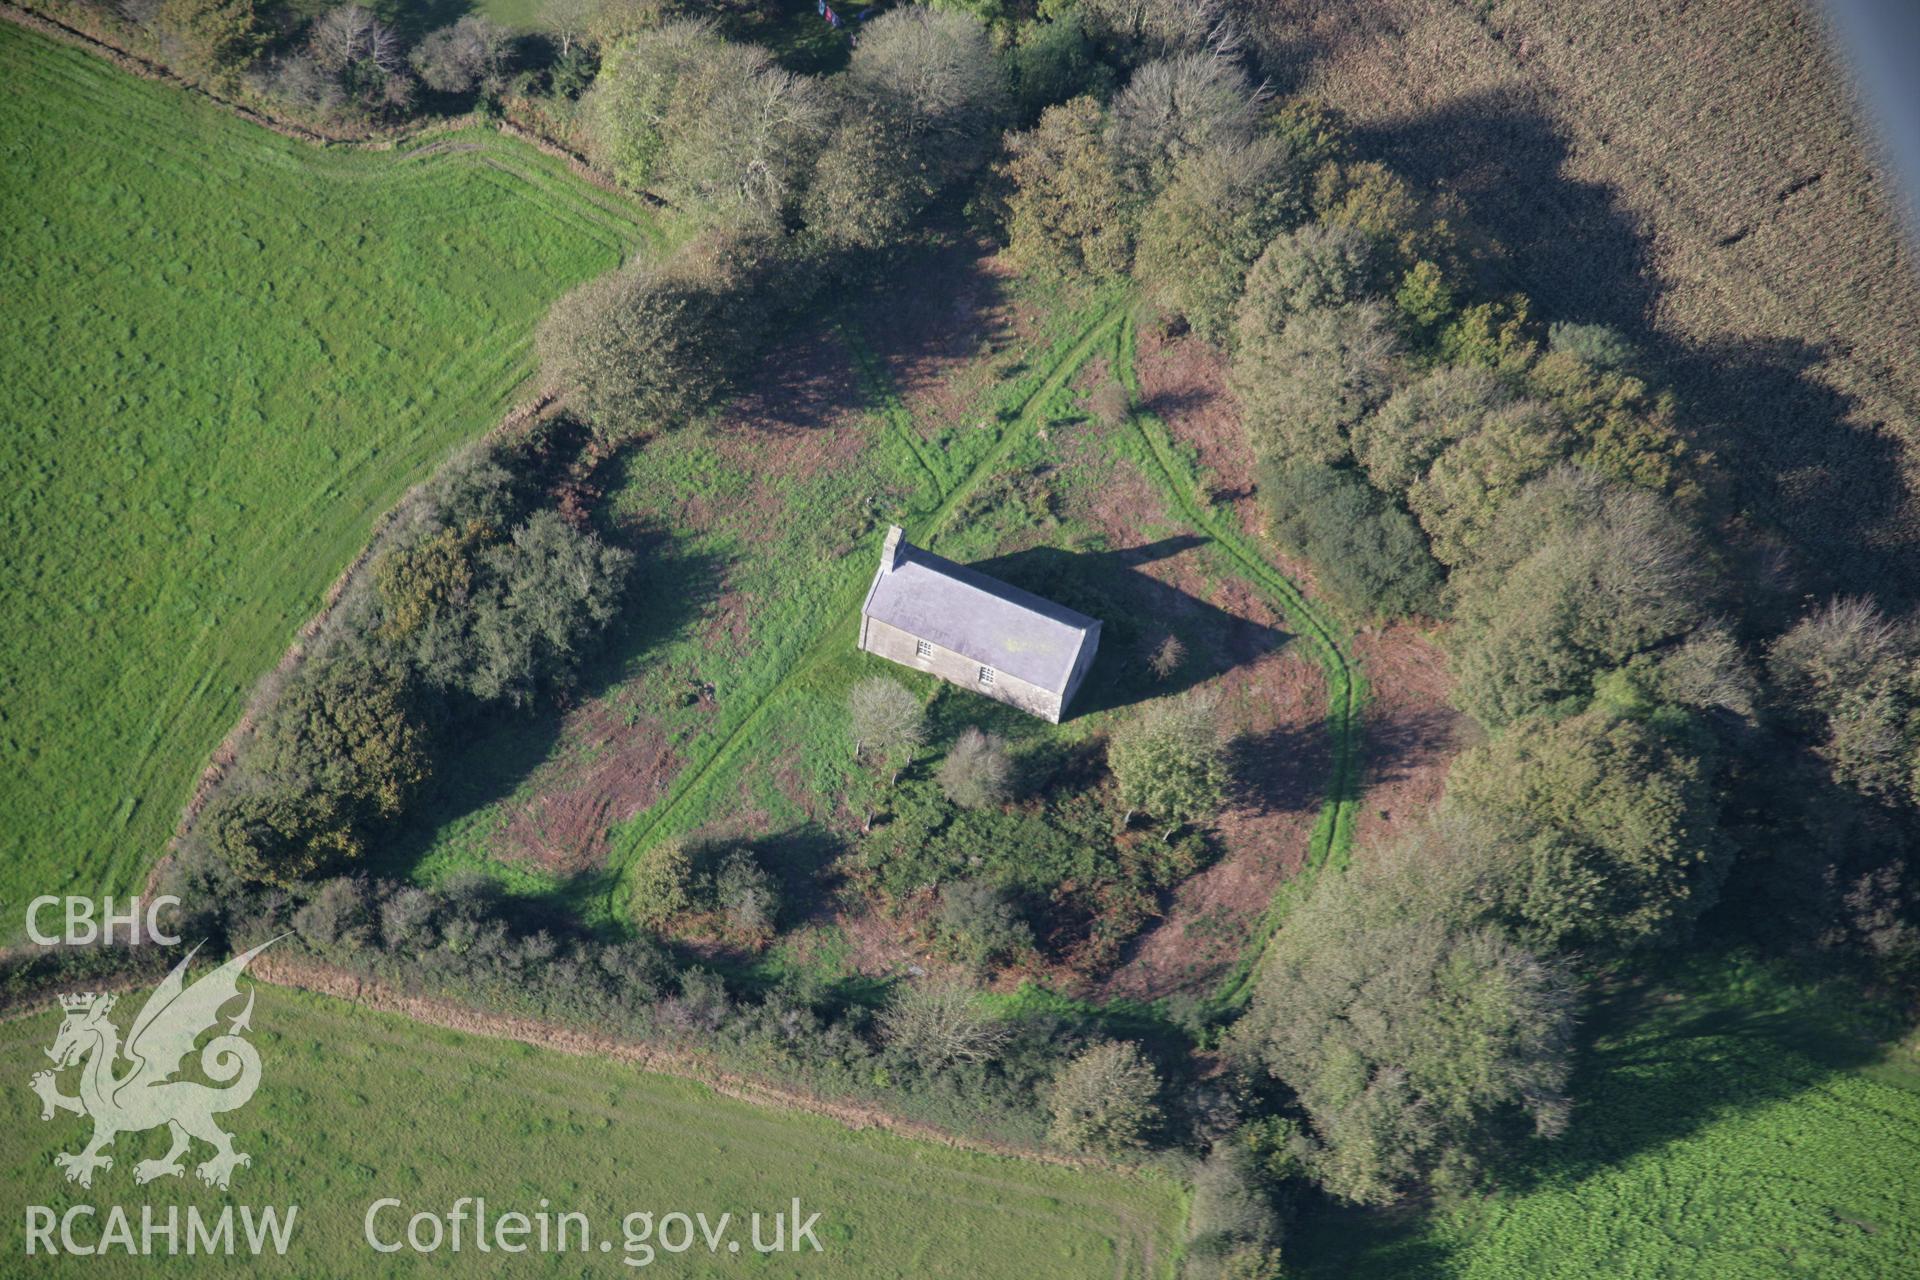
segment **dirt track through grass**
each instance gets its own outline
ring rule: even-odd
[[[1200,494],[1190,468],[1178,458],[1162,422],[1142,406],[1135,370],[1134,322],[1130,315],[1117,334],[1113,364],[1132,405],[1131,422],[1144,446],[1155,480],[1188,522],[1231,558],[1236,569],[1267,593],[1306,640],[1315,659],[1325,671],[1329,694],[1327,723],[1332,761],[1327,796],[1310,836],[1306,864],[1299,874],[1284,882],[1261,917],[1240,959],[1214,991],[1213,1004],[1224,1012],[1244,1004],[1260,956],[1286,910],[1322,869],[1344,867],[1350,852],[1361,776],[1359,719],[1366,696],[1365,679],[1349,657],[1344,631],[1213,511]]]

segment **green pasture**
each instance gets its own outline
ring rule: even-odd
[[[8,231],[0,274],[0,600],[0,937],[19,932],[18,903],[36,893],[127,894],[161,851],[199,769],[330,582],[366,541],[372,520],[459,442],[483,433],[516,398],[531,369],[530,332],[551,297],[659,238],[643,212],[571,177],[560,164],[485,129],[447,135],[387,152],[319,149],[278,137],[201,100],[9,26],[0,26],[1,223]]]
[[[261,986],[252,1020],[264,1074],[253,1102],[221,1118],[251,1161],[221,1194],[187,1175],[136,1185],[133,1164],[164,1152],[164,1132],[120,1136],[89,1191],[66,1184],[51,1157],[82,1146],[90,1125],[65,1112],[44,1123],[25,1085],[60,1022],[57,1010],[0,1025],[0,1070],[21,1083],[0,1150],[10,1275],[23,1262],[25,1206],[127,1205],[138,1225],[140,1206],[300,1206],[287,1258],[32,1258],[31,1274],[111,1277],[239,1274],[353,1278],[446,1274],[515,1276],[748,1275],[808,1280],[1020,1276],[1098,1280],[1171,1276],[1185,1213],[1184,1192],[1164,1178],[1081,1171],[973,1154],[728,1099],[703,1086],[594,1057],[577,1057],[430,1027],[325,998]],[[422,1210],[443,1214],[462,1196],[485,1197],[491,1213],[579,1210],[613,1249],[555,1255],[377,1253],[364,1242],[363,1219],[372,1201],[398,1197],[405,1210],[379,1219],[383,1239],[403,1233],[407,1216]],[[632,1212],[732,1214],[742,1252],[659,1254],[648,1269],[625,1266],[623,1218]],[[754,1254],[745,1217],[787,1208],[797,1196],[805,1215],[818,1211],[820,1252]]]
[[[1872,1280],[1910,1274],[1920,1251],[1920,1181],[1914,1175],[1920,1143],[1920,1066],[1912,1040],[1887,1050],[1893,1031],[1845,988],[1798,983],[1747,959],[1708,956],[1671,962],[1657,977],[1639,980],[1602,998],[1572,1089],[1576,1111],[1567,1136],[1502,1169],[1497,1194],[1420,1218],[1395,1220],[1363,1215],[1311,1215],[1289,1240],[1289,1258],[1300,1277],[1579,1280],[1599,1276],[1684,1280],[1815,1277],[1821,1280]]]

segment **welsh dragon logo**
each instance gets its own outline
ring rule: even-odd
[[[93,993],[61,996],[65,1017],[47,1054],[57,1066],[35,1073],[30,1084],[42,1101],[43,1121],[62,1111],[90,1116],[95,1126],[91,1141],[78,1154],[60,1153],[53,1158],[68,1180],[89,1188],[96,1170],[112,1168],[113,1158],[103,1153],[118,1135],[167,1126],[173,1144],[162,1158],[139,1161],[134,1170],[137,1183],[184,1174],[182,1159],[196,1138],[214,1148],[213,1156],[197,1165],[196,1174],[210,1186],[226,1189],[234,1168],[252,1161],[213,1120],[216,1115],[242,1107],[252,1098],[262,1075],[258,1052],[242,1035],[249,1029],[254,997],[249,988],[245,1007],[199,1051],[200,1070],[220,1087],[176,1078],[203,1032],[218,1025],[221,1008],[240,995],[237,979],[249,962],[273,940],[233,958],[188,986],[184,978],[192,951],[157,986],[134,1021],[123,1046],[118,1028],[108,1018],[117,998]],[[83,1062],[77,1097],[59,1092],[58,1073]]]

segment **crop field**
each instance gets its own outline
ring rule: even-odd
[[[405,1211],[382,1219],[398,1235],[414,1211],[444,1212],[462,1196],[485,1197],[491,1212],[581,1211],[613,1251],[539,1257],[461,1252],[460,1266],[488,1275],[625,1275],[622,1219],[633,1212],[732,1214],[737,1239],[746,1240],[747,1215],[802,1203],[802,1217],[818,1211],[820,1253],[708,1256],[703,1249],[653,1259],[670,1274],[873,1278],[1023,1275],[1106,1280],[1171,1275],[1185,1209],[1183,1194],[1171,1181],[1054,1167],[968,1153],[719,1097],[704,1086],[625,1066],[422,1025],[318,996],[261,985],[252,1025],[265,1070],[255,1101],[225,1117],[238,1149],[252,1155],[223,1196],[188,1175],[135,1187],[132,1165],[165,1149],[164,1133],[120,1137],[90,1192],[67,1186],[51,1162],[55,1152],[80,1148],[87,1125],[66,1113],[43,1125],[26,1093],[1,1145],[10,1252],[23,1250],[23,1205],[135,1205],[299,1205],[288,1259],[195,1258],[194,1275],[273,1273],[341,1278],[440,1274],[449,1255],[377,1254],[363,1240],[363,1216],[375,1199],[398,1197]],[[59,1024],[55,1011],[0,1026],[0,1061],[10,1078],[27,1079]],[[152,1262],[113,1255],[34,1266],[38,1274],[146,1275]]]
[[[79,52],[0,24],[0,152],[7,170],[0,206],[9,241],[0,270],[0,423],[1,610],[12,622],[0,647],[1,895],[129,892],[162,849],[196,774],[331,580],[366,541],[371,521],[458,442],[484,433],[513,399],[531,370],[530,331],[548,300],[576,281],[608,269],[661,234],[641,211],[576,180],[557,163],[490,131],[467,131],[381,153],[314,149],[257,128],[193,96],[134,77]]]
[[[1272,11],[1293,63],[1281,87],[1316,95],[1347,111],[1367,146],[1413,176],[1466,201],[1468,220],[1512,251],[1496,284],[1530,292],[1552,318],[1614,322],[1645,341],[1677,386],[1697,426],[1730,465],[1738,503],[1803,552],[1810,587],[1914,593],[1920,545],[1920,317],[1913,250],[1903,242],[1892,192],[1849,96],[1845,69],[1827,48],[1821,6],[1800,0],[1749,0],[1690,8],[1682,22],[1659,0],[1586,0],[1550,5],[1472,0],[1375,0],[1344,7],[1288,2]]]
[[[653,841],[701,829],[773,841],[804,913],[823,923],[808,877],[827,863],[871,780],[852,762],[844,699],[856,679],[880,672],[903,679],[930,703],[933,757],[970,723],[1003,734],[1018,751],[1067,750],[1109,722],[1111,710],[1178,689],[1144,677],[1143,651],[1172,630],[1194,655],[1183,684],[1216,682],[1249,742],[1279,733],[1290,748],[1251,756],[1254,788],[1227,852],[1247,833],[1263,847],[1239,860],[1259,866],[1231,910],[1248,916],[1232,927],[1216,921],[1204,961],[1170,936],[1164,951],[1187,957],[1188,972],[1136,974],[1141,995],[1221,973],[1271,926],[1257,915],[1283,871],[1341,856],[1351,838],[1357,766],[1354,727],[1365,689],[1345,657],[1343,633],[1203,497],[1194,458],[1147,412],[1102,425],[1085,404],[1098,381],[1133,377],[1128,298],[1030,299],[1026,332],[1002,332],[923,375],[913,360],[881,351],[889,315],[850,306],[825,332],[801,341],[783,364],[807,374],[754,392],[717,420],[653,440],[624,457],[609,504],[609,531],[640,548],[649,574],[608,663],[590,679],[589,700],[556,725],[506,724],[470,748],[433,806],[388,862],[431,880],[458,866],[482,865],[522,892],[557,896],[591,921],[625,918],[624,869]],[[912,540],[1107,619],[1100,656],[1069,720],[1054,727],[856,652],[857,608],[887,522],[901,522]],[[830,934],[789,941],[766,961],[778,967],[795,944],[854,963]],[[1222,998],[1239,1000],[1245,966],[1230,975]],[[986,285],[952,281],[957,295]]]
[[[1920,1185],[1911,1177],[1920,1130],[1920,1068],[1912,1038],[1882,1055],[1887,1028],[1872,1023],[1855,995],[1796,983],[1743,959],[1708,957],[1676,964],[1602,1001],[1573,1090],[1577,1110],[1568,1136],[1505,1172],[1502,1192],[1396,1231],[1376,1218],[1365,1226],[1341,1216],[1306,1223],[1288,1244],[1297,1274],[1319,1277],[1584,1277],[1598,1274],[1690,1278],[1821,1276],[1822,1280],[1868,1280],[1907,1273],[1920,1247]]]

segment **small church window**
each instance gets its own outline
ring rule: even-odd
[[[994,682],[994,672],[993,668],[986,666],[979,667],[979,682],[983,685],[991,686]]]
[[[933,653],[933,647],[930,641],[923,639],[916,639],[916,654],[918,657],[925,658],[931,657]]]

